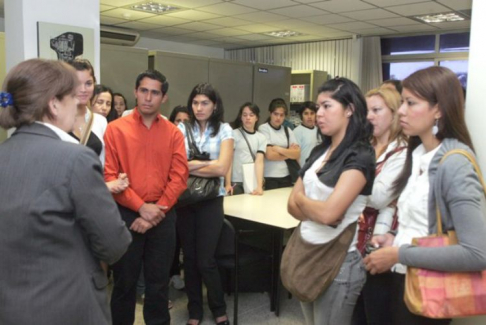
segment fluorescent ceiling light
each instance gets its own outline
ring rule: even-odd
[[[157,14],[165,13],[171,11],[179,10],[181,8],[175,6],[167,5],[162,4],[154,2],[144,2],[146,3],[142,3],[130,6],[131,9],[135,10],[140,11]]]
[[[287,37],[300,36],[304,35],[304,34],[293,31],[287,30],[283,30],[279,31],[276,31],[264,33],[263,34],[275,37],[283,38]]]
[[[465,20],[465,18],[454,12],[450,12],[452,13],[445,13],[429,15],[419,16],[414,16],[413,18],[422,22],[431,23],[451,22],[456,21],[461,21]]]

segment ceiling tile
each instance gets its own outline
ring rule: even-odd
[[[116,18],[104,16],[101,15],[100,18],[100,23],[106,25],[113,25],[125,22],[127,22],[127,20],[123,19]]]
[[[169,36],[161,33],[159,33],[155,32],[151,30],[152,31],[144,31],[140,32],[141,37],[145,37],[155,39],[163,39],[161,38],[166,37]]]
[[[237,18],[249,21],[262,23],[266,23],[288,19],[288,17],[271,13],[269,12],[262,11],[258,11],[253,13],[235,16],[235,18]]]
[[[445,6],[449,7],[454,10],[463,10],[472,9],[472,0],[437,0],[437,1]]]
[[[404,16],[421,15],[449,12],[452,10],[439,4],[435,2],[426,2],[424,3],[418,3],[406,5],[399,6],[387,7],[387,10],[391,11]]]
[[[322,2],[327,1],[329,0],[323,0],[325,1],[319,0],[292,0],[295,2],[308,4],[311,3]]]
[[[194,32],[192,30],[188,30],[175,27],[165,27],[167,28],[162,28],[155,30],[151,30],[151,32],[154,32],[169,35],[181,35],[190,33]]]
[[[121,24],[117,24],[116,27],[128,28],[140,31],[147,30],[157,29],[161,27],[158,25],[152,24],[148,24],[136,21],[132,21],[130,22],[126,22]]]
[[[186,8],[196,8],[204,6],[210,5],[221,2],[221,0],[166,0],[160,1],[165,4],[169,4]]]
[[[303,20],[293,19],[287,19],[289,20],[268,23],[270,24],[267,25],[275,26],[282,29],[290,29],[292,30],[296,28],[308,28],[317,27],[316,24],[311,23]]]
[[[351,11],[371,9],[377,8],[375,6],[365,3],[359,0],[331,0],[329,1],[314,3],[310,4],[311,6],[325,10],[333,13],[337,13]]]
[[[196,41],[192,41],[191,44],[199,45],[204,46],[221,45],[221,42],[220,42],[213,40],[198,40]]]
[[[329,15],[316,16],[307,18],[306,21],[307,21],[318,24],[325,25],[337,23],[351,22],[355,20],[353,19],[335,14],[330,14],[332,15],[327,14]]]
[[[171,41],[176,42],[189,43],[189,42],[198,40],[200,40],[195,38],[184,36],[186,35],[180,35],[182,36],[177,36],[165,37],[165,39]]]
[[[214,29],[218,29],[221,27],[216,25],[205,23],[207,22],[190,22],[192,23],[188,23],[179,25],[176,26],[185,29],[196,31],[206,31]]]
[[[441,29],[466,29],[470,28],[471,21],[467,20],[468,21],[465,21],[447,22],[431,24],[432,25]]]
[[[431,0],[366,0],[366,2],[379,7],[385,7],[392,6],[410,4],[412,3],[427,2]]]
[[[212,39],[219,38],[220,36],[216,34],[213,34],[209,32],[196,32],[198,33],[185,34],[184,36],[197,39]]]
[[[326,35],[342,31],[338,30],[325,26],[314,26],[316,27],[306,28],[299,28],[298,31],[301,32],[313,35]]]
[[[374,19],[373,24],[384,27],[389,27],[407,25],[412,25],[421,24],[416,21],[408,18],[400,17],[398,18],[392,18],[375,20]]]
[[[171,26],[178,25],[191,22],[189,21],[191,20],[177,18],[168,16],[169,15],[157,15],[157,16],[140,20],[140,22],[157,24],[163,26]]]
[[[388,27],[398,32],[417,32],[434,31],[438,30],[438,29],[432,26],[425,24],[422,24],[418,25],[414,25],[400,26]]]
[[[224,37],[222,38],[218,38],[218,41],[228,43],[243,43],[247,41],[248,40],[238,39],[234,37]]]
[[[185,10],[183,11],[176,12],[174,13],[166,14],[166,16],[185,19],[197,21],[211,19],[222,17],[220,15],[194,10]]]
[[[205,20],[206,23],[209,23],[226,27],[233,27],[238,26],[249,25],[253,23],[242,19],[238,19],[234,17],[223,17],[221,18],[212,19],[208,20]]]
[[[348,22],[350,23],[333,24],[332,27],[336,29],[348,31],[355,31],[361,29],[371,28],[375,28],[376,26],[373,25],[368,23],[362,22]]]
[[[292,18],[298,18],[314,16],[319,15],[326,14],[327,12],[316,8],[305,5],[298,5],[296,6],[288,7],[270,10],[273,13],[291,17]]]
[[[247,35],[237,36],[235,38],[239,39],[248,40],[262,40],[271,39],[272,37],[268,35],[256,34],[251,34]]]
[[[102,12],[108,10],[115,9],[115,7],[111,6],[104,5],[100,5],[100,12]]]
[[[274,31],[278,30],[278,28],[274,26],[265,25],[261,24],[254,24],[252,25],[244,26],[240,26],[235,29],[237,29],[249,32],[256,33],[261,33],[265,32]]]
[[[382,35],[393,34],[397,33],[393,30],[381,27],[375,27],[377,28],[363,29],[355,32],[357,32],[362,35]]]
[[[135,20],[152,17],[157,16],[154,14],[146,13],[144,12],[126,9],[121,8],[117,8],[112,10],[104,11],[102,15],[120,19],[131,20]]]
[[[368,9],[370,10],[365,10],[355,11],[343,13],[340,15],[344,16],[358,20],[364,21],[371,20],[389,18],[397,17],[399,16],[394,13],[390,12],[386,10],[380,9]]]
[[[227,3],[222,3],[214,5],[202,7],[197,10],[213,13],[225,16],[230,16],[234,15],[243,14],[256,11],[256,9],[242,6],[237,4],[229,3],[225,2]]]
[[[100,4],[113,6],[116,7],[120,7],[136,3],[138,1],[134,0],[100,0]]]
[[[289,37],[288,40],[293,41],[315,41],[322,40],[323,37],[314,35],[303,35],[301,36]]]
[[[220,28],[222,29],[211,30],[211,33],[223,36],[233,36],[242,35],[249,34],[247,33],[249,32],[231,28]]]
[[[253,8],[264,10],[266,10],[278,8],[295,5],[295,2],[294,2],[290,0],[234,0],[233,3],[238,4],[239,4]]]

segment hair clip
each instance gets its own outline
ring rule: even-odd
[[[8,106],[12,106],[13,104],[13,98],[11,94],[7,92],[0,92],[0,106],[2,106],[4,108]]]

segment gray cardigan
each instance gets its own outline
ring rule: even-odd
[[[471,152],[469,147],[455,139],[443,139],[441,147],[434,156],[429,167],[429,176],[430,188],[428,202],[429,235],[436,233],[436,217],[435,204],[436,196],[442,217],[443,231],[455,229],[460,244],[446,247],[430,248],[402,245],[399,250],[399,262],[405,265],[443,271],[476,271],[486,269],[486,202],[482,187],[472,165],[467,158],[462,155],[457,154],[450,156],[439,166],[440,160],[445,153],[453,149],[465,149]]]

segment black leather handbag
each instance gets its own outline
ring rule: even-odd
[[[178,200],[177,207],[182,207],[206,200],[215,198],[219,196],[220,182],[220,177],[213,177],[207,178],[198,176],[190,175],[187,181],[187,188],[181,195]],[[209,153],[205,152],[201,153],[195,143],[190,123],[184,122],[188,139],[189,151],[189,155],[188,160],[210,160]]]

